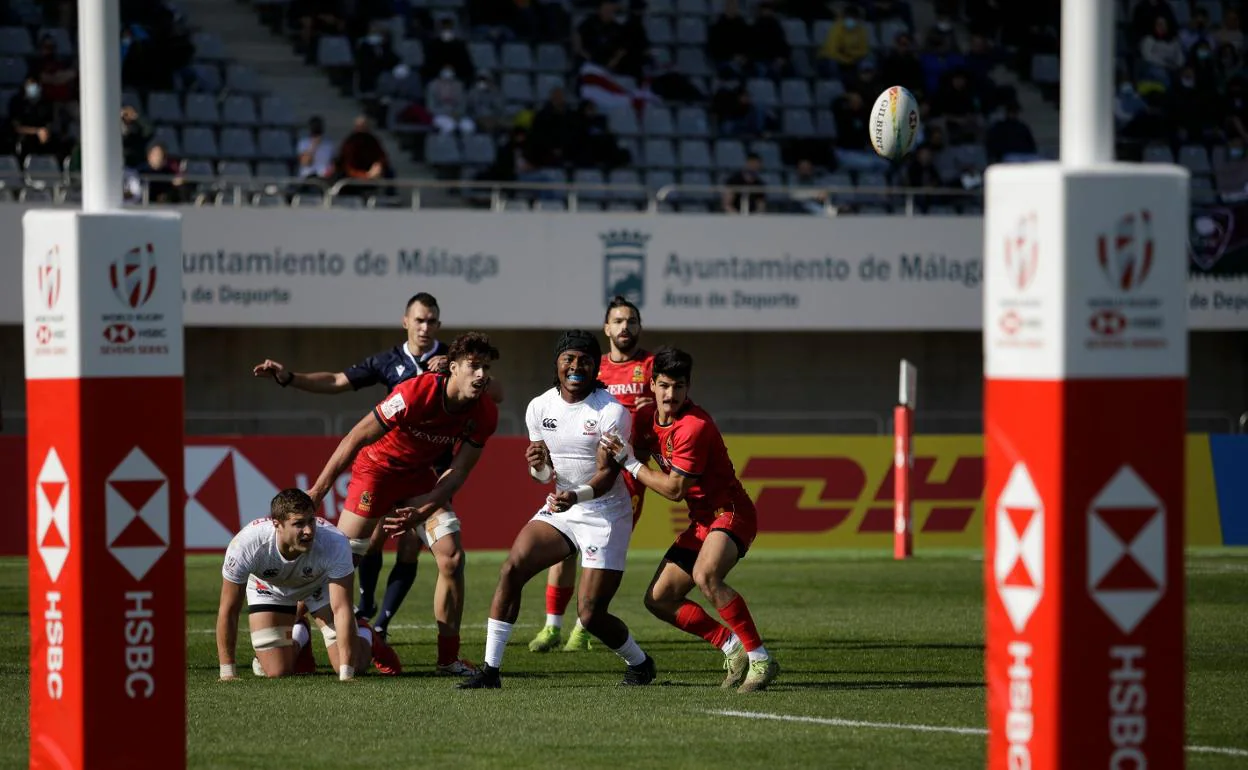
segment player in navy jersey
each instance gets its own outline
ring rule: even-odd
[[[463,608],[465,559],[459,534],[460,524],[453,511],[447,511],[434,518],[446,519],[434,533],[419,528],[405,532],[399,539],[395,564],[390,573],[379,614],[374,598],[383,564],[384,535],[379,526],[370,541],[369,551],[359,561],[360,601],[356,615],[366,619],[377,617],[375,629],[384,641],[390,625],[416,578],[419,551],[424,545],[433,553],[439,570],[434,593],[434,613],[438,628],[438,669],[441,673],[468,675],[472,669],[458,658],[458,637]],[[409,298],[402,321],[407,338],[404,342],[367,358],[341,372],[290,372],[280,363],[269,359],[253,369],[256,377],[272,377],[279,385],[313,393],[336,394],[384,384],[388,393],[401,383],[427,371],[446,371],[448,346],[435,337],[441,325],[438,301],[430,294],[421,292]],[[448,468],[453,454],[450,446],[434,468],[440,474]],[[502,401],[501,387],[491,379],[488,395],[497,403]]]

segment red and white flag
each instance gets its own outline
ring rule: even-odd
[[[587,62],[580,69],[578,80],[580,98],[592,101],[603,111],[631,108],[641,110],[648,104],[661,104],[662,100],[650,91],[646,85],[638,86],[633,83],[631,78],[619,75],[597,65]]]

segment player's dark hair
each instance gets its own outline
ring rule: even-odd
[[[690,382],[693,365],[693,358],[689,353],[671,346],[662,346],[654,352],[652,379],[662,374],[673,380],[685,379]]]
[[[638,307],[633,303],[620,295],[616,295],[610,302],[607,307],[604,316],[604,324],[608,321],[612,310],[622,307],[627,307],[636,318],[639,324],[641,323],[641,315]]]
[[[555,346],[555,355],[556,359],[565,352],[569,350],[574,350],[584,353],[594,362],[594,389],[606,389],[606,385],[596,378],[602,357],[601,348],[596,335],[584,330],[573,329],[564,332],[560,337]],[[556,388],[559,384],[557,371],[554,381]]]
[[[284,521],[295,515],[315,512],[316,507],[308,494],[299,488],[289,488],[281,491],[272,499],[270,507],[270,516],[277,521]]]
[[[491,344],[488,335],[478,332],[467,332],[456,337],[449,347],[447,355],[448,361],[456,361],[471,357],[480,357],[490,361],[499,360],[499,350]]]
[[[405,313],[410,310],[412,305],[418,303],[426,307],[440,312],[440,308],[435,297],[427,292],[421,292],[412,296],[408,301],[405,307]]]

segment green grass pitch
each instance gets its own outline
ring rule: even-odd
[[[624,664],[610,652],[532,654],[526,644],[544,617],[542,580],[532,583],[504,664],[504,690],[460,692],[449,679],[432,675],[435,650],[431,613],[433,562],[424,554],[418,580],[391,633],[407,671],[399,678],[368,677],[343,685],[330,673],[319,635],[314,633],[319,675],[267,682],[244,673],[242,682],[219,683],[212,631],[220,582],[220,556],[188,557],[188,763],[193,768],[391,768],[429,766],[512,768],[589,767],[715,767],[972,768],[984,765],[981,562],[973,551],[922,552],[908,563],[895,563],[888,554],[780,551],[752,553],[729,578],[748,600],[768,647],[782,664],[781,676],[767,692],[745,696],[719,689],[721,656],[706,645],[650,618],[640,600],[660,553],[640,551],[630,554],[629,569],[614,607],[659,665],[657,685],[637,689],[617,687]],[[1248,768],[1248,552],[1227,549],[1193,552],[1188,556],[1188,745],[1188,768]],[[27,766],[28,638],[25,559],[0,559],[0,694],[7,716],[0,720],[0,769]],[[479,663],[489,602],[502,553],[470,553],[463,653]],[[970,728],[962,731],[921,731],[905,725]],[[241,634],[239,662],[251,659],[247,636]],[[817,718],[824,721],[779,721],[758,715]]]

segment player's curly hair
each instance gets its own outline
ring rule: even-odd
[[[314,512],[316,507],[309,495],[301,489],[295,488],[289,488],[281,491],[272,499],[270,507],[270,516],[277,521],[284,521],[295,515]]]
[[[456,361],[471,357],[480,357],[492,361],[499,360],[499,351],[491,343],[488,335],[478,332],[467,332],[456,337],[449,347],[447,355],[448,361]]]

